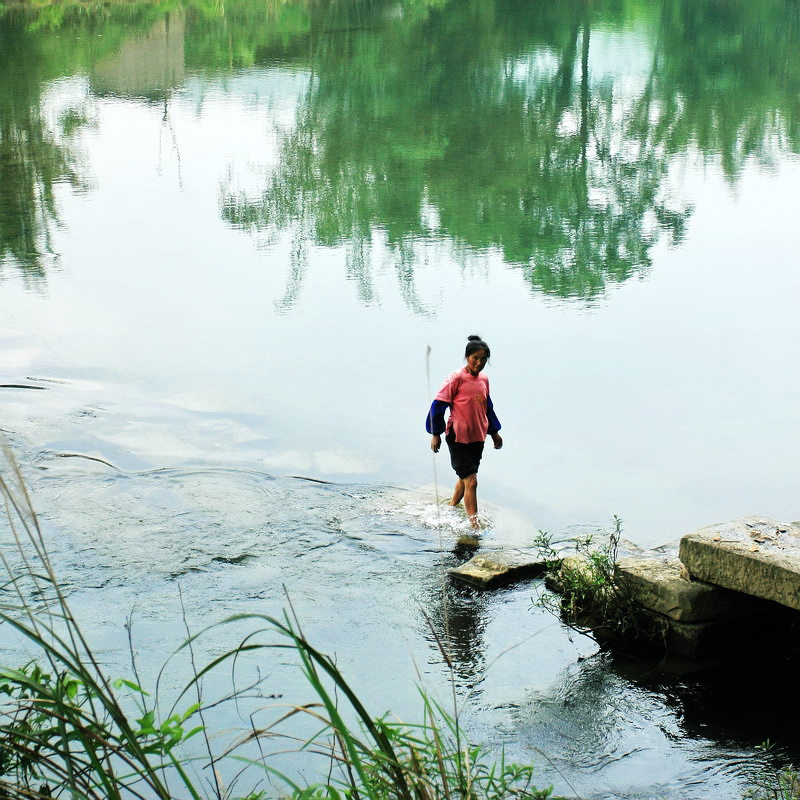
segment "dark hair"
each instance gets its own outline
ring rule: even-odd
[[[490,349],[487,343],[481,339],[481,337],[477,335],[469,335],[465,351],[465,358],[469,358],[469,356],[478,351],[483,350],[486,352],[487,360],[490,356]]]

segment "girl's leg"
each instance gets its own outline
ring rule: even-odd
[[[459,478],[456,483],[452,497],[449,504],[452,506],[457,506],[461,501],[464,496],[465,492],[465,484],[463,479]]]
[[[466,511],[473,529],[478,527],[477,516],[478,509],[477,504],[477,473],[473,473],[460,481],[464,485],[463,494]]]

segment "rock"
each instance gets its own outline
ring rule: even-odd
[[[745,642],[751,641],[753,623],[745,625],[738,619],[717,620],[702,622],[688,622],[676,620],[642,607],[637,614],[635,630],[629,632],[616,643],[618,647],[637,649],[662,657],[677,657],[693,661],[726,657],[746,647]]]
[[[487,588],[530,577],[539,577],[545,573],[546,564],[536,552],[529,553],[521,551],[489,551],[474,556],[468,561],[461,565],[448,571],[452,577],[482,588]]]
[[[558,593],[564,593],[568,587],[583,579],[588,583],[593,581],[592,567],[586,555],[582,554],[564,556],[561,560],[558,570],[554,572],[548,572],[545,578],[545,586],[551,591]]]
[[[710,622],[738,618],[749,613],[754,613],[761,606],[757,600],[705,582],[690,580],[677,556],[635,556],[620,559],[617,564],[617,577],[621,588],[629,593],[630,599],[647,610],[661,614],[673,620],[686,623]]]
[[[749,598],[758,612],[739,617],[701,622],[690,622],[678,621],[650,611],[643,610],[639,621],[644,631],[652,636],[651,646],[663,644],[663,652],[667,655],[696,661],[735,658],[740,659],[757,657],[765,663],[776,666],[780,663],[789,662],[797,652],[797,617],[794,611],[767,601]]]
[[[579,627],[588,628],[600,643],[622,650],[696,662],[701,659],[718,659],[751,648],[764,624],[778,607],[771,603],[703,582],[691,580],[675,553],[649,552],[617,560],[614,582],[604,583],[585,555],[571,556],[563,559],[560,571],[546,577],[546,585],[555,592],[565,593],[570,586],[585,584],[586,590],[579,594],[576,622]]]
[[[465,533],[467,534],[462,534],[457,538],[456,547],[465,551],[470,550],[475,551],[480,545],[481,541],[479,536],[475,533]]]
[[[774,601],[800,611],[800,526],[795,523],[781,523],[765,517],[747,517],[734,521],[710,526],[684,536],[680,543],[679,557],[692,577],[752,596]]]

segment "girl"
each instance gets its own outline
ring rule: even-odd
[[[488,379],[481,374],[490,356],[490,348],[478,335],[471,335],[468,339],[465,351],[466,366],[452,374],[445,382],[433,401],[426,420],[426,431],[432,435],[431,448],[435,454],[441,447],[441,434],[446,431],[445,440],[450,451],[451,464],[458,477],[450,505],[457,506],[463,498],[471,526],[478,529],[477,510],[477,474],[487,434],[492,437],[495,449],[500,449],[504,443],[499,433],[501,425],[494,411],[490,396]],[[446,426],[444,418],[445,411],[449,406],[450,412]]]

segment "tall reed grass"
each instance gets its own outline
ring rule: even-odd
[[[308,642],[291,610],[281,618],[257,614],[236,615],[189,636],[175,651],[188,655],[192,669],[176,700],[165,710],[142,685],[132,657],[132,679],[111,680],[102,667],[62,591],[21,471],[6,445],[0,478],[7,528],[0,539],[0,559],[8,577],[0,589],[0,630],[14,631],[36,655],[29,664],[0,667],[0,799],[61,797],[100,800],[131,798],[216,798],[220,800],[260,800],[267,797],[290,797],[305,800],[390,800],[490,800],[513,797],[543,799],[552,796],[552,788],[536,789],[531,766],[511,764],[467,742],[457,719],[425,692],[420,690],[422,722],[413,725],[370,714],[333,661]],[[259,727],[254,723],[235,736],[221,737],[212,728],[217,704],[204,701],[201,687],[206,677],[243,659],[267,658],[277,649],[294,651],[312,698],[310,702],[284,708],[270,725]],[[246,625],[248,633],[237,644],[200,667],[195,664],[196,648],[201,637],[218,636],[221,626]],[[324,761],[318,782],[304,783],[272,766],[277,748]],[[249,687],[242,687],[226,699],[239,702]],[[312,735],[302,733],[312,722]]]

